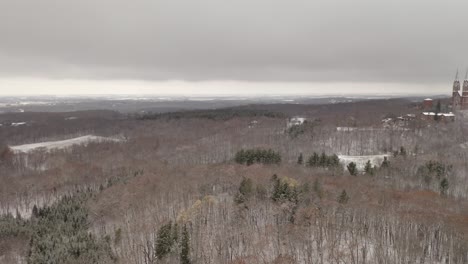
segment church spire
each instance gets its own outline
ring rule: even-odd
[[[460,90],[460,83],[458,75],[459,75],[459,70],[457,69],[454,82],[453,85],[453,93],[458,93]]]
[[[466,97],[468,96],[468,67],[465,74],[465,77],[463,83],[462,90],[462,94],[465,98]]]

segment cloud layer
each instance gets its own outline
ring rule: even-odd
[[[155,81],[178,80],[195,81],[232,80],[253,82],[339,82],[450,83],[458,66],[462,72],[468,65],[468,1],[412,0],[352,0],[238,0],[234,1],[204,0],[191,1],[187,0],[68,0],[2,0],[0,4],[0,78],[93,79],[119,80],[124,79]]]

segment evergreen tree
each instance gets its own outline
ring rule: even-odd
[[[448,178],[444,178],[440,183],[440,192],[442,195],[446,195],[449,187],[449,183],[447,179]]]
[[[182,231],[182,235],[180,247],[181,247],[180,254],[180,263],[183,264],[191,264],[190,255],[190,239],[188,231],[185,225],[184,224]]]
[[[302,165],[303,163],[303,155],[301,152],[298,158],[297,163],[297,164]]]
[[[367,175],[374,175],[374,168],[373,168],[371,163],[370,160],[368,160],[365,166],[364,170]]]
[[[301,191],[294,185],[289,183],[288,180],[282,180],[278,178],[275,173],[272,178],[273,185],[272,196],[271,194],[271,199],[276,202],[284,202],[288,201],[293,203],[298,204]]]
[[[16,217],[15,217],[17,221],[21,221],[22,219],[21,213],[20,213],[18,209],[16,209]]]
[[[159,229],[156,240],[155,247],[155,257],[158,259],[162,259],[171,252],[174,244],[173,236],[172,231],[172,222],[168,222],[170,223],[164,225]]]
[[[406,149],[402,146],[400,148],[400,155],[404,157],[407,155]]]
[[[239,187],[239,191],[235,197],[235,202],[239,204],[246,202],[250,197],[252,194],[254,189],[253,187],[253,183],[251,179],[247,178],[244,177]]]
[[[309,159],[307,163],[307,165],[311,167],[315,167],[319,165],[320,158],[318,154],[315,151],[312,156]]]
[[[385,156],[383,161],[381,165],[381,168],[388,168],[390,164],[390,162],[389,162],[387,157]]]
[[[277,175],[275,173],[272,177],[272,181],[273,185],[272,195],[271,197],[273,201],[278,201],[281,197],[281,182]]]
[[[335,167],[339,167],[340,165],[339,157],[335,154],[333,154],[330,158],[330,166]]]
[[[34,205],[32,211],[32,216],[34,217],[38,217],[38,209],[36,205]]]
[[[327,167],[327,163],[328,159],[327,155],[323,152],[322,153],[319,160],[319,166],[323,167]]]
[[[172,229],[172,237],[173,243],[177,243],[179,239],[179,230],[177,222],[175,222]]]
[[[234,160],[236,163],[243,164],[249,166],[255,163],[270,164],[279,164],[281,161],[281,157],[279,153],[274,151],[270,149],[266,150],[260,149],[252,149],[244,150],[242,149],[235,154]]]
[[[335,168],[340,166],[340,162],[339,157],[335,154],[334,154],[330,156],[326,155],[324,152],[320,155],[314,152],[312,156],[310,156],[307,162],[307,165],[311,167]]]
[[[28,263],[107,263],[111,260],[115,260],[110,245],[110,237],[99,238],[89,232],[88,211],[84,204],[91,194],[87,192],[83,192],[72,196],[65,196],[59,201],[51,206],[37,209],[36,217],[29,223],[31,231],[27,262]]]
[[[350,175],[355,176],[359,173],[358,172],[357,168],[356,163],[352,162],[347,165],[348,172],[349,170]]]
[[[235,158],[235,162],[241,164],[245,163],[245,158],[246,154],[244,149],[242,149],[236,153]]]
[[[338,198],[338,202],[341,204],[346,204],[348,202],[349,198],[349,197],[346,192],[346,190],[343,190],[339,196]]]
[[[252,150],[248,150],[246,153],[246,165],[248,166],[252,165],[255,161],[256,157],[254,151]]]

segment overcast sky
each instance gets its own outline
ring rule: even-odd
[[[205,94],[330,93],[450,93],[452,80],[458,67],[462,79],[468,66],[468,1],[462,0],[185,0],[0,0],[0,94],[152,93],[165,94]]]

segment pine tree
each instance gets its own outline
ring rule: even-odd
[[[155,245],[155,257],[158,259],[162,259],[168,254],[172,251],[173,246],[174,242],[172,234],[172,222],[168,222],[170,223],[164,225],[159,229]]]
[[[373,168],[371,163],[370,160],[368,160],[365,166],[364,170],[366,174],[370,175],[374,175],[374,168]]]
[[[281,157],[279,153],[274,151],[270,149],[266,150],[260,149],[252,149],[244,150],[242,149],[235,154],[234,160],[236,163],[243,164],[249,166],[255,163],[270,164],[279,164],[281,161]]]
[[[340,163],[339,158],[336,154],[333,154],[330,158],[330,165],[333,167],[339,167]]]
[[[189,264],[191,263],[190,256],[190,239],[188,231],[185,225],[184,226],[182,230],[182,235],[180,247],[181,247],[180,256],[180,263],[183,264]]]
[[[303,163],[303,155],[301,152],[298,158],[297,163],[297,164],[302,165]]]
[[[235,158],[235,162],[241,164],[245,163],[245,153],[244,149],[242,149],[236,153]]]
[[[36,205],[34,205],[32,211],[32,216],[34,217],[38,217],[38,209]]]
[[[402,146],[400,148],[400,155],[404,157],[407,155],[406,149]]]
[[[357,168],[356,163],[352,162],[347,165],[348,172],[349,170],[350,175],[355,176],[359,173],[358,172]]]
[[[21,221],[22,219],[21,213],[20,213],[18,209],[16,209],[16,217],[15,217],[17,221]]]
[[[311,167],[315,167],[319,165],[320,158],[318,154],[315,151],[312,156],[309,159],[307,163],[308,163],[307,165]]]
[[[448,178],[444,178],[440,183],[440,192],[442,195],[446,195],[449,187],[449,183],[447,179]]]
[[[327,165],[327,162],[328,158],[326,154],[323,151],[320,157],[319,164],[319,166],[324,167],[328,166]]]
[[[384,157],[384,159],[381,165],[382,168],[388,168],[390,164],[390,162],[389,162],[387,157]]]
[[[349,198],[349,197],[346,192],[346,190],[343,190],[339,196],[338,198],[338,202],[341,204],[346,204],[348,202]]]
[[[272,195],[271,197],[273,201],[278,201],[281,197],[281,182],[277,175],[275,173],[272,177],[273,186]]]
[[[249,199],[253,192],[254,191],[253,184],[252,180],[244,177],[239,187],[239,191],[235,197],[234,201],[239,204],[246,202]]]
[[[177,243],[179,239],[179,230],[177,222],[175,222],[172,229],[172,237],[173,243]]]

